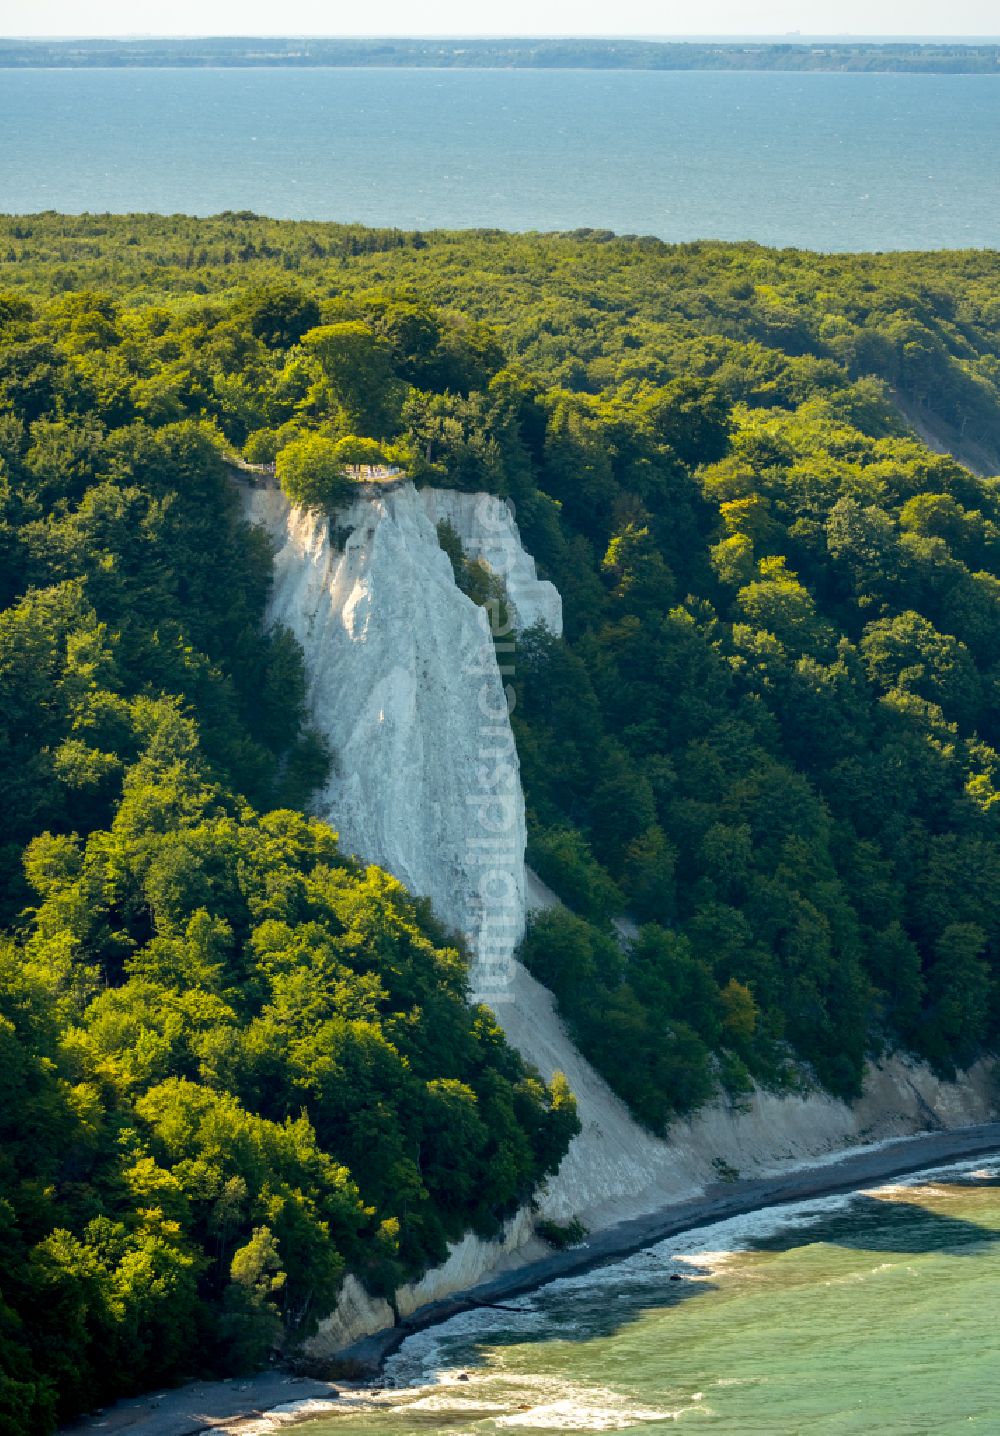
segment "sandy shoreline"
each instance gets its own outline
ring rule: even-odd
[[[849,1154],[838,1160],[798,1168],[775,1176],[721,1183],[695,1197],[593,1234],[586,1243],[503,1274],[451,1298],[420,1308],[404,1321],[348,1348],[343,1356],[376,1379],[383,1362],[410,1335],[467,1310],[528,1292],[556,1277],[583,1272],[673,1236],[725,1219],[776,1205],[839,1193],[930,1167],[1000,1151],[1000,1121],[905,1138]],[[126,1400],[64,1428],[64,1433],[139,1433],[143,1436],[192,1436],[205,1431],[239,1431],[241,1423],[250,1421],[249,1430],[260,1430],[255,1420],[273,1415],[275,1426],[311,1415],[308,1405],[295,1412],[296,1403],[335,1402],[346,1384],[269,1371],[224,1381],[204,1382]]]

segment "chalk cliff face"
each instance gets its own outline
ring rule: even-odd
[[[524,550],[513,516],[505,503],[492,495],[467,493],[451,490],[423,489],[419,495],[434,526],[443,521],[449,523],[457,534],[468,558],[481,560],[504,578],[513,624],[522,631],[540,622],[557,635],[562,634],[562,599],[554,585],[538,579],[534,559]]]
[[[275,579],[269,618],[290,628],[305,650],[312,720],[330,742],[335,758],[333,773],[314,806],[339,831],[343,849],[393,872],[413,893],[430,898],[440,919],[466,938],[474,961],[473,985],[485,995],[506,977],[506,965],[524,927],[524,809],[503,681],[496,662],[487,614],[459,591],[434,525],[448,514],[476,554],[517,549],[522,611],[558,615],[558,595],[551,585],[538,583],[505,506],[486,496],[477,515],[476,496],[423,494],[408,485],[353,503],[337,513],[334,543],[326,518],[292,509],[275,489],[247,492],[250,519],[267,527],[275,548]]]
[[[469,557],[481,558],[506,580],[512,620],[519,629],[540,621],[561,632],[561,601],[552,585],[539,580],[508,509],[494,497],[404,486],[384,492],[371,491],[337,514],[332,538],[328,520],[292,509],[276,490],[246,490],[247,517],[267,529],[275,549],[275,579],[268,617],[292,630],[304,648],[312,722],[327,736],[335,755],[335,771],[313,805],[340,832],[343,849],[393,872],[413,892],[430,898],[440,918],[468,940],[473,994],[492,1004],[511,1041],[546,1077],[563,1070],[577,1098],[582,1130],[538,1201],[542,1213],[561,1219],[577,1216],[594,1229],[692,1195],[714,1180],[719,1157],[750,1176],[796,1164],[860,1141],[985,1119],[993,1097],[984,1068],[955,1085],[941,1083],[923,1066],[898,1058],[870,1072],[864,1100],[850,1107],[819,1092],[789,1098],[757,1091],[738,1110],[723,1100],[674,1126],[668,1143],[646,1133],[570,1042],[549,994],[512,958],[529,908],[557,901],[525,867],[525,810],[505,691],[517,674],[500,674],[487,616],[459,590],[435,529],[445,518],[457,532]],[[538,1254],[529,1213],[514,1218],[497,1243],[466,1237],[445,1265],[395,1296],[400,1312],[472,1285],[490,1271]],[[328,1352],[386,1324],[390,1308],[348,1282],[338,1309],[315,1338],[314,1350]]]
[[[539,580],[507,507],[495,497],[405,486],[359,499],[336,516],[333,540],[327,519],[292,509],[274,489],[247,491],[247,515],[268,530],[275,548],[275,579],[269,618],[292,629],[305,651],[312,720],[332,744],[336,769],[314,806],[340,832],[343,849],[390,870],[415,893],[429,897],[440,917],[469,941],[473,993],[491,1003],[514,1045],[547,1076],[562,1069],[577,1095],[583,1130],[541,1199],[542,1210],[561,1217],[582,1213],[594,1220],[651,1210],[664,1199],[675,1157],[668,1146],[639,1129],[625,1107],[570,1043],[549,994],[513,958],[526,916],[525,819],[516,753],[508,715],[503,676],[496,660],[487,615],[458,590],[435,525],[446,519],[459,535],[467,556],[481,558],[506,581],[512,621],[519,629],[540,622],[561,632],[561,601],[552,584]]]

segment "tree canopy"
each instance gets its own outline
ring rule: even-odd
[[[947,1073],[993,1049],[1000,1034],[1000,732],[996,646],[1000,597],[1000,256],[990,253],[835,256],[607,235],[423,234],[228,216],[0,219],[0,797],[5,808],[0,1050],[3,1415],[32,1433],[100,1393],[246,1361],[305,1330],[349,1269],[380,1291],[438,1259],[453,1234],[494,1227],[557,1163],[576,1121],[561,1083],[547,1090],[504,1045],[490,1013],[466,1007],[462,961],[428,912],[383,874],[344,863],[329,830],[302,815],[329,757],[304,725],[302,658],[286,633],[262,631],[271,556],[239,519],[223,455],[274,459],[301,499],[325,507],[354,454],[390,453],[418,481],[510,498],[526,544],[564,596],[565,637],[532,630],[507,652],[532,863],[568,904],[531,927],[523,957],[554,993],[578,1043],[651,1129],[723,1090],[738,1096],[752,1083],[857,1094],[868,1056],[902,1047]],[[502,604],[495,576],[467,559],[445,526],[440,536],[467,593]],[[625,913],[636,925],[622,942],[611,925]]]
[[[281,488],[291,503],[309,509],[332,511],[350,495],[350,483],[346,471],[347,460],[339,443],[319,433],[305,433],[292,439],[278,451],[276,458],[276,472]]]
[[[278,471],[303,485],[294,497],[329,507],[347,463],[377,448],[373,439],[338,432],[334,402],[316,418],[287,409],[247,411],[253,351],[264,365],[315,326],[314,301],[284,286],[242,297],[200,377],[195,333],[148,364],[171,321],[94,292],[60,296],[38,313],[15,298],[0,302],[0,791],[5,817],[0,869],[0,1426],[30,1436],[118,1395],[196,1375],[241,1371],[293,1350],[332,1307],[346,1272],[384,1296],[438,1262],[468,1230],[491,1236],[557,1166],[578,1123],[564,1082],[547,1087],[506,1044],[491,1012],[468,1004],[466,961],[426,907],[384,872],[345,861],[331,829],[302,812],[330,757],[306,725],[302,655],[288,632],[263,630],[272,554],[242,519],[226,459],[244,433],[281,429]],[[209,392],[245,413],[237,429],[204,410]],[[304,355],[310,389],[325,377]]]

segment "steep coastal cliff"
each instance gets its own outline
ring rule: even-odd
[[[540,1214],[563,1220],[576,1216],[594,1230],[692,1195],[717,1179],[720,1163],[751,1176],[773,1171],[864,1141],[982,1120],[992,1108],[986,1069],[976,1069],[955,1085],[939,1081],[925,1066],[897,1057],[870,1071],[863,1100],[850,1106],[819,1091],[788,1097],[757,1090],[739,1106],[721,1100],[673,1126],[669,1142],[646,1133],[571,1043],[548,992],[513,957],[529,910],[556,900],[526,869],[524,804],[504,688],[517,678],[499,671],[487,615],[458,588],[435,526],[446,519],[470,558],[479,558],[505,580],[512,622],[520,629],[540,622],[559,633],[562,603],[553,585],[539,580],[508,509],[494,497],[405,486],[360,497],[333,520],[293,509],[273,488],[246,491],[246,515],[267,530],[275,550],[275,579],[268,617],[292,630],[305,651],[311,719],[331,744],[335,766],[314,807],[340,832],[343,849],[391,870],[416,893],[430,898],[440,918],[467,941],[474,992],[494,1008],[512,1043],[547,1076],[562,1070],[577,1098],[582,1131],[537,1202]],[[530,1214],[521,1212],[498,1242],[466,1237],[443,1266],[395,1295],[400,1316],[540,1253]],[[387,1302],[370,1299],[353,1277],[311,1347],[330,1354],[393,1319]]]
[[[319,814],[332,820],[345,850],[389,869],[415,893],[430,898],[440,919],[465,937],[474,956],[484,941],[477,852],[469,842],[470,806],[483,731],[495,711],[509,735],[502,682],[493,658],[487,616],[459,591],[424,504],[410,485],[371,499],[361,498],[337,515],[338,549],[325,517],[292,509],[277,490],[253,490],[248,497],[250,517],[266,527],[277,549],[270,619],[291,629],[306,653],[311,718],[332,746],[334,761],[330,779],[313,804]],[[524,810],[519,784],[509,784],[506,792],[511,841],[493,854],[523,925]],[[515,926],[507,939],[510,952],[521,934]]]

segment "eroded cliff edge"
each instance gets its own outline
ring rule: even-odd
[[[366,490],[334,520],[292,509],[276,489],[246,489],[246,515],[267,530],[275,550],[275,579],[268,618],[291,629],[304,649],[311,717],[335,753],[334,771],[313,805],[340,832],[343,849],[393,872],[415,893],[429,897],[440,917],[469,943],[473,992],[492,1005],[510,1040],[547,1077],[561,1069],[576,1094],[583,1129],[538,1201],[541,1213],[557,1218],[578,1216],[593,1230],[693,1195],[717,1178],[717,1160],[757,1176],[868,1140],[979,1121],[992,1114],[993,1092],[985,1064],[947,1085],[919,1064],[897,1056],[869,1072],[864,1098],[850,1106],[818,1092],[786,1098],[759,1091],[738,1106],[717,1102],[673,1128],[668,1143],[646,1133],[568,1040],[549,993],[512,958],[530,906],[554,900],[526,870],[524,805],[504,690],[517,676],[500,672],[487,615],[458,588],[435,526],[447,519],[470,558],[479,558],[505,580],[512,620],[519,629],[541,622],[560,632],[561,602],[554,586],[539,579],[507,507],[493,496],[402,486],[382,492]],[[444,1264],[395,1298],[401,1315],[539,1253],[530,1214],[522,1211],[495,1243],[467,1237]],[[316,1351],[332,1351],[391,1322],[394,1313],[349,1278],[338,1307],[313,1343]]]

